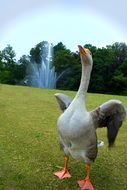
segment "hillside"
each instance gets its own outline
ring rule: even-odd
[[[78,179],[82,179],[84,175],[84,163],[70,159],[70,170],[72,175],[72,179],[60,181],[52,174],[56,171],[63,166],[63,155],[59,148],[59,141],[56,128],[56,121],[61,112],[55,99],[54,94],[60,90],[39,89],[27,87],[0,85],[0,190],[61,190],[78,190],[77,181]],[[120,131],[116,141],[116,146],[110,151],[107,146],[106,131],[105,129],[98,129],[98,138],[103,140],[105,142],[105,146],[99,149],[98,156],[92,166],[91,177],[96,190],[127,190],[127,118]],[[97,94],[87,94],[87,106],[89,111],[105,101],[113,98],[121,100],[127,108],[127,101],[125,96],[117,96]],[[71,96],[74,98],[75,92],[60,91]]]

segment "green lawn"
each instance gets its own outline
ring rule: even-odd
[[[63,165],[63,154],[59,149],[59,141],[56,128],[56,121],[61,112],[53,94],[60,91],[56,90],[48,90],[25,87],[4,85],[0,85],[0,190],[78,190],[77,180],[84,178],[84,163],[70,159],[70,172],[73,177],[67,180],[59,181],[53,174],[53,172],[59,170]],[[91,178],[96,190],[127,190],[127,120],[126,120],[119,133],[116,143],[116,147],[109,151],[107,147],[106,130],[104,129],[98,129],[98,138],[105,141],[105,146],[99,149],[97,160],[92,164]],[[118,96],[95,94],[87,94],[87,106],[89,111],[105,101],[113,98],[121,100],[127,108],[127,98],[123,96]],[[74,97],[75,92],[66,91],[64,93]]]

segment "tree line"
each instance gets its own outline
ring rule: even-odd
[[[106,47],[98,48],[90,44],[85,44],[84,47],[89,48],[92,53],[94,63],[93,64],[93,68],[89,87],[88,91],[91,92],[101,93],[114,94],[127,95],[127,45],[124,43],[119,43],[117,42],[112,45],[107,45]],[[33,48],[31,48],[29,55],[24,55],[16,62],[16,55],[14,50],[12,46],[8,45],[4,49],[0,51],[0,83],[18,85],[24,85],[24,79],[26,74],[26,70],[28,65],[31,60],[35,60],[38,64],[40,62],[43,49],[42,47],[46,45],[47,41],[42,41]],[[57,83],[57,88],[67,90],[77,90],[79,86],[80,82],[81,72],[81,66],[79,52],[72,52],[68,49],[66,47],[61,41],[57,45],[53,46],[53,57],[52,61],[58,76]]]

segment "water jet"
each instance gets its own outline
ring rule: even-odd
[[[52,60],[53,56],[53,46],[52,44],[47,42],[48,41],[44,41],[43,43],[42,41],[42,46],[40,52],[41,50],[40,57],[40,61],[38,62],[34,59],[31,56],[31,60],[29,64],[28,65],[26,73],[27,73],[25,78],[24,83],[29,86],[41,88],[56,88],[56,77],[55,66],[54,68]]]

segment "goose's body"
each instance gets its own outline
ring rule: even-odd
[[[89,50],[79,46],[81,60],[82,66],[82,74],[80,86],[78,92],[73,100],[69,97],[63,94],[59,94],[59,93],[55,95],[60,106],[63,112],[61,116],[58,119],[57,126],[60,139],[60,143],[65,155],[65,165],[63,170],[54,174],[61,179],[71,176],[70,175],[67,168],[67,162],[70,155],[77,160],[82,160],[86,163],[87,167],[87,176],[85,179],[78,182],[82,190],[93,190],[93,187],[90,181],[89,175],[90,171],[90,167],[91,161],[94,161],[97,155],[97,142],[96,129],[100,127],[107,127],[107,135],[109,143],[109,147],[113,145],[119,129],[124,119],[126,114],[125,109],[121,102],[118,100],[110,100],[101,105],[94,110],[90,112],[87,111],[85,104],[85,98],[88,87],[93,63],[92,56]]]
[[[96,157],[97,148],[96,141],[96,134],[92,119],[91,120],[91,115],[88,113],[84,107],[84,103],[75,99],[77,100],[74,100],[67,110],[59,117],[57,125],[58,125],[58,131],[60,136],[60,140],[63,146],[63,149],[66,155],[70,155],[74,158],[78,160],[83,160],[86,162],[90,162],[90,159],[94,160]],[[90,156],[90,158],[89,160],[89,155],[93,153],[92,152],[93,150],[95,154]],[[79,109],[75,108],[77,107],[78,104]]]

